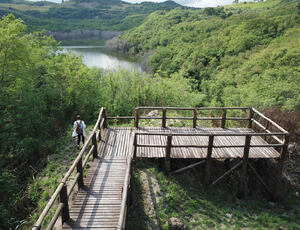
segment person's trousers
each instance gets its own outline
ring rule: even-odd
[[[80,144],[81,136],[82,138],[83,145],[85,141],[85,136],[84,138],[83,134],[78,134],[77,137],[78,137],[77,144],[78,145]]]

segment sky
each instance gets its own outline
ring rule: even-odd
[[[207,7],[214,7],[218,6],[231,4],[234,1],[232,0],[174,0],[174,2],[178,2],[177,3],[185,6],[194,7],[198,7],[202,8]],[[145,1],[143,0],[125,0],[127,1],[125,2],[136,3],[140,3]],[[149,2],[163,2],[166,0],[146,0]],[[59,3],[61,3],[61,0],[46,0],[49,1]],[[245,1],[253,1],[251,0],[242,0]],[[38,0],[31,0],[34,1],[40,1]]]

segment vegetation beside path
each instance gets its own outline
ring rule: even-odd
[[[70,53],[63,53],[55,40],[40,32],[30,34],[26,33],[26,27],[23,22],[12,15],[9,15],[0,20],[0,123],[1,127],[0,144],[0,229],[14,228],[19,225],[20,221],[26,220],[32,210],[36,208],[37,200],[42,199],[44,190],[37,189],[35,194],[27,196],[27,187],[32,183],[32,178],[36,178],[37,174],[49,163],[46,159],[55,153],[60,142],[60,138],[67,134],[68,128],[74,121],[76,114],[80,114],[87,124],[93,124],[98,115],[100,106],[106,107],[111,116],[124,115],[132,115],[133,109],[137,106],[163,105],[180,106],[195,106],[197,102],[197,95],[193,93],[186,80],[179,78],[175,80],[165,79],[159,77],[151,78],[137,71],[129,71],[123,70],[106,72],[99,69],[92,69],[84,65],[80,57]]]
[[[173,216],[181,220],[188,229],[198,230],[203,229],[292,229],[296,230],[300,228],[300,213],[299,198],[295,194],[287,193],[280,202],[276,203],[269,202],[260,194],[253,195],[244,200],[237,199],[234,195],[234,188],[236,184],[233,176],[228,179],[221,185],[209,189],[205,189],[202,183],[201,171],[201,166],[186,172],[173,176],[169,176],[162,172],[158,163],[150,160],[137,160],[134,165],[133,178],[133,198],[132,203],[129,209],[129,216],[127,224],[127,229],[139,229],[141,230],[156,229],[151,227],[151,223],[157,222],[154,214],[151,219],[147,214],[148,206],[145,202],[144,194],[148,193],[143,185],[149,183],[149,178],[147,179],[142,175],[151,173],[155,179],[150,181],[149,187],[156,186],[150,182],[156,180],[160,188],[160,192],[152,193],[155,196],[149,199],[159,199],[158,203],[153,203],[155,209],[159,218],[159,229],[169,230],[167,221]]]

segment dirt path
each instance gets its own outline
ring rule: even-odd
[[[142,197],[143,195],[143,201],[144,211],[148,218],[145,229],[154,230],[160,230],[160,225],[158,213],[158,205],[157,207],[160,197],[160,188],[158,182],[155,177],[153,173],[149,170],[145,169],[140,172],[140,176],[143,192]]]

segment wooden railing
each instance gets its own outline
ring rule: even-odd
[[[148,120],[157,119],[161,120],[161,127],[166,128],[167,120],[175,119],[180,120],[188,120],[193,121],[192,126],[195,129],[197,125],[197,121],[202,121],[208,120],[215,121],[221,121],[221,127],[225,129],[227,120],[246,121],[250,122],[252,117],[227,117],[226,115],[228,110],[250,110],[250,107],[208,107],[194,108],[172,107],[137,107],[134,112],[134,116],[108,117],[108,120],[115,120],[130,119],[134,120],[134,125],[137,129],[139,126],[139,120]],[[167,117],[167,111],[193,111],[193,116],[189,117]],[[206,111],[213,110],[218,111],[222,111],[221,117],[203,117],[199,116],[198,112],[201,111]],[[144,111],[147,110],[158,110],[162,112],[162,116],[151,117],[145,116],[140,116],[140,111]]]
[[[103,108],[101,108],[97,121],[91,133],[82,148],[79,154],[74,161],[72,165],[63,178],[50,199],[39,218],[31,230],[36,230],[41,229],[44,220],[47,215],[56,202],[56,201],[59,196],[59,204],[56,210],[54,215],[51,220],[46,229],[52,229],[60,215],[62,219],[62,224],[70,218],[69,213],[69,204],[68,206],[70,196],[72,193],[77,183],[79,188],[81,188],[84,186],[83,177],[83,171],[91,155],[94,160],[98,155],[97,138],[99,142],[101,139],[101,129],[107,127],[106,110]],[[67,183],[75,169],[77,170],[73,182],[67,187]],[[85,151],[89,151],[88,152],[83,160]],[[91,147],[90,147],[90,143],[92,143]]]
[[[107,117],[108,120],[134,120],[134,127],[139,129],[139,120],[161,120],[161,127],[166,128],[167,126],[167,120],[173,120],[171,119],[182,120],[188,120],[192,121],[192,127],[196,128],[198,124],[197,121],[220,121],[220,128],[227,128],[227,121],[236,121],[247,122],[247,127],[252,129],[253,124],[267,133],[273,133],[270,130],[271,126],[284,134],[288,134],[288,132],[273,121],[265,116],[261,113],[255,109],[250,107],[206,107],[194,108],[172,107],[137,107],[134,111],[134,116],[125,116],[111,117]],[[167,111],[173,111],[193,111],[193,117],[167,117]],[[247,117],[227,117],[228,112],[233,110],[248,111]],[[203,111],[221,111],[221,117],[205,117],[199,116],[199,112]],[[140,116],[140,111],[144,111],[147,110],[156,110],[161,111],[162,116]],[[277,136],[267,135],[272,137],[276,141],[283,144],[285,140],[280,140]],[[266,127],[259,121],[262,121],[266,123]],[[258,120],[257,120],[253,117],[258,117]]]

